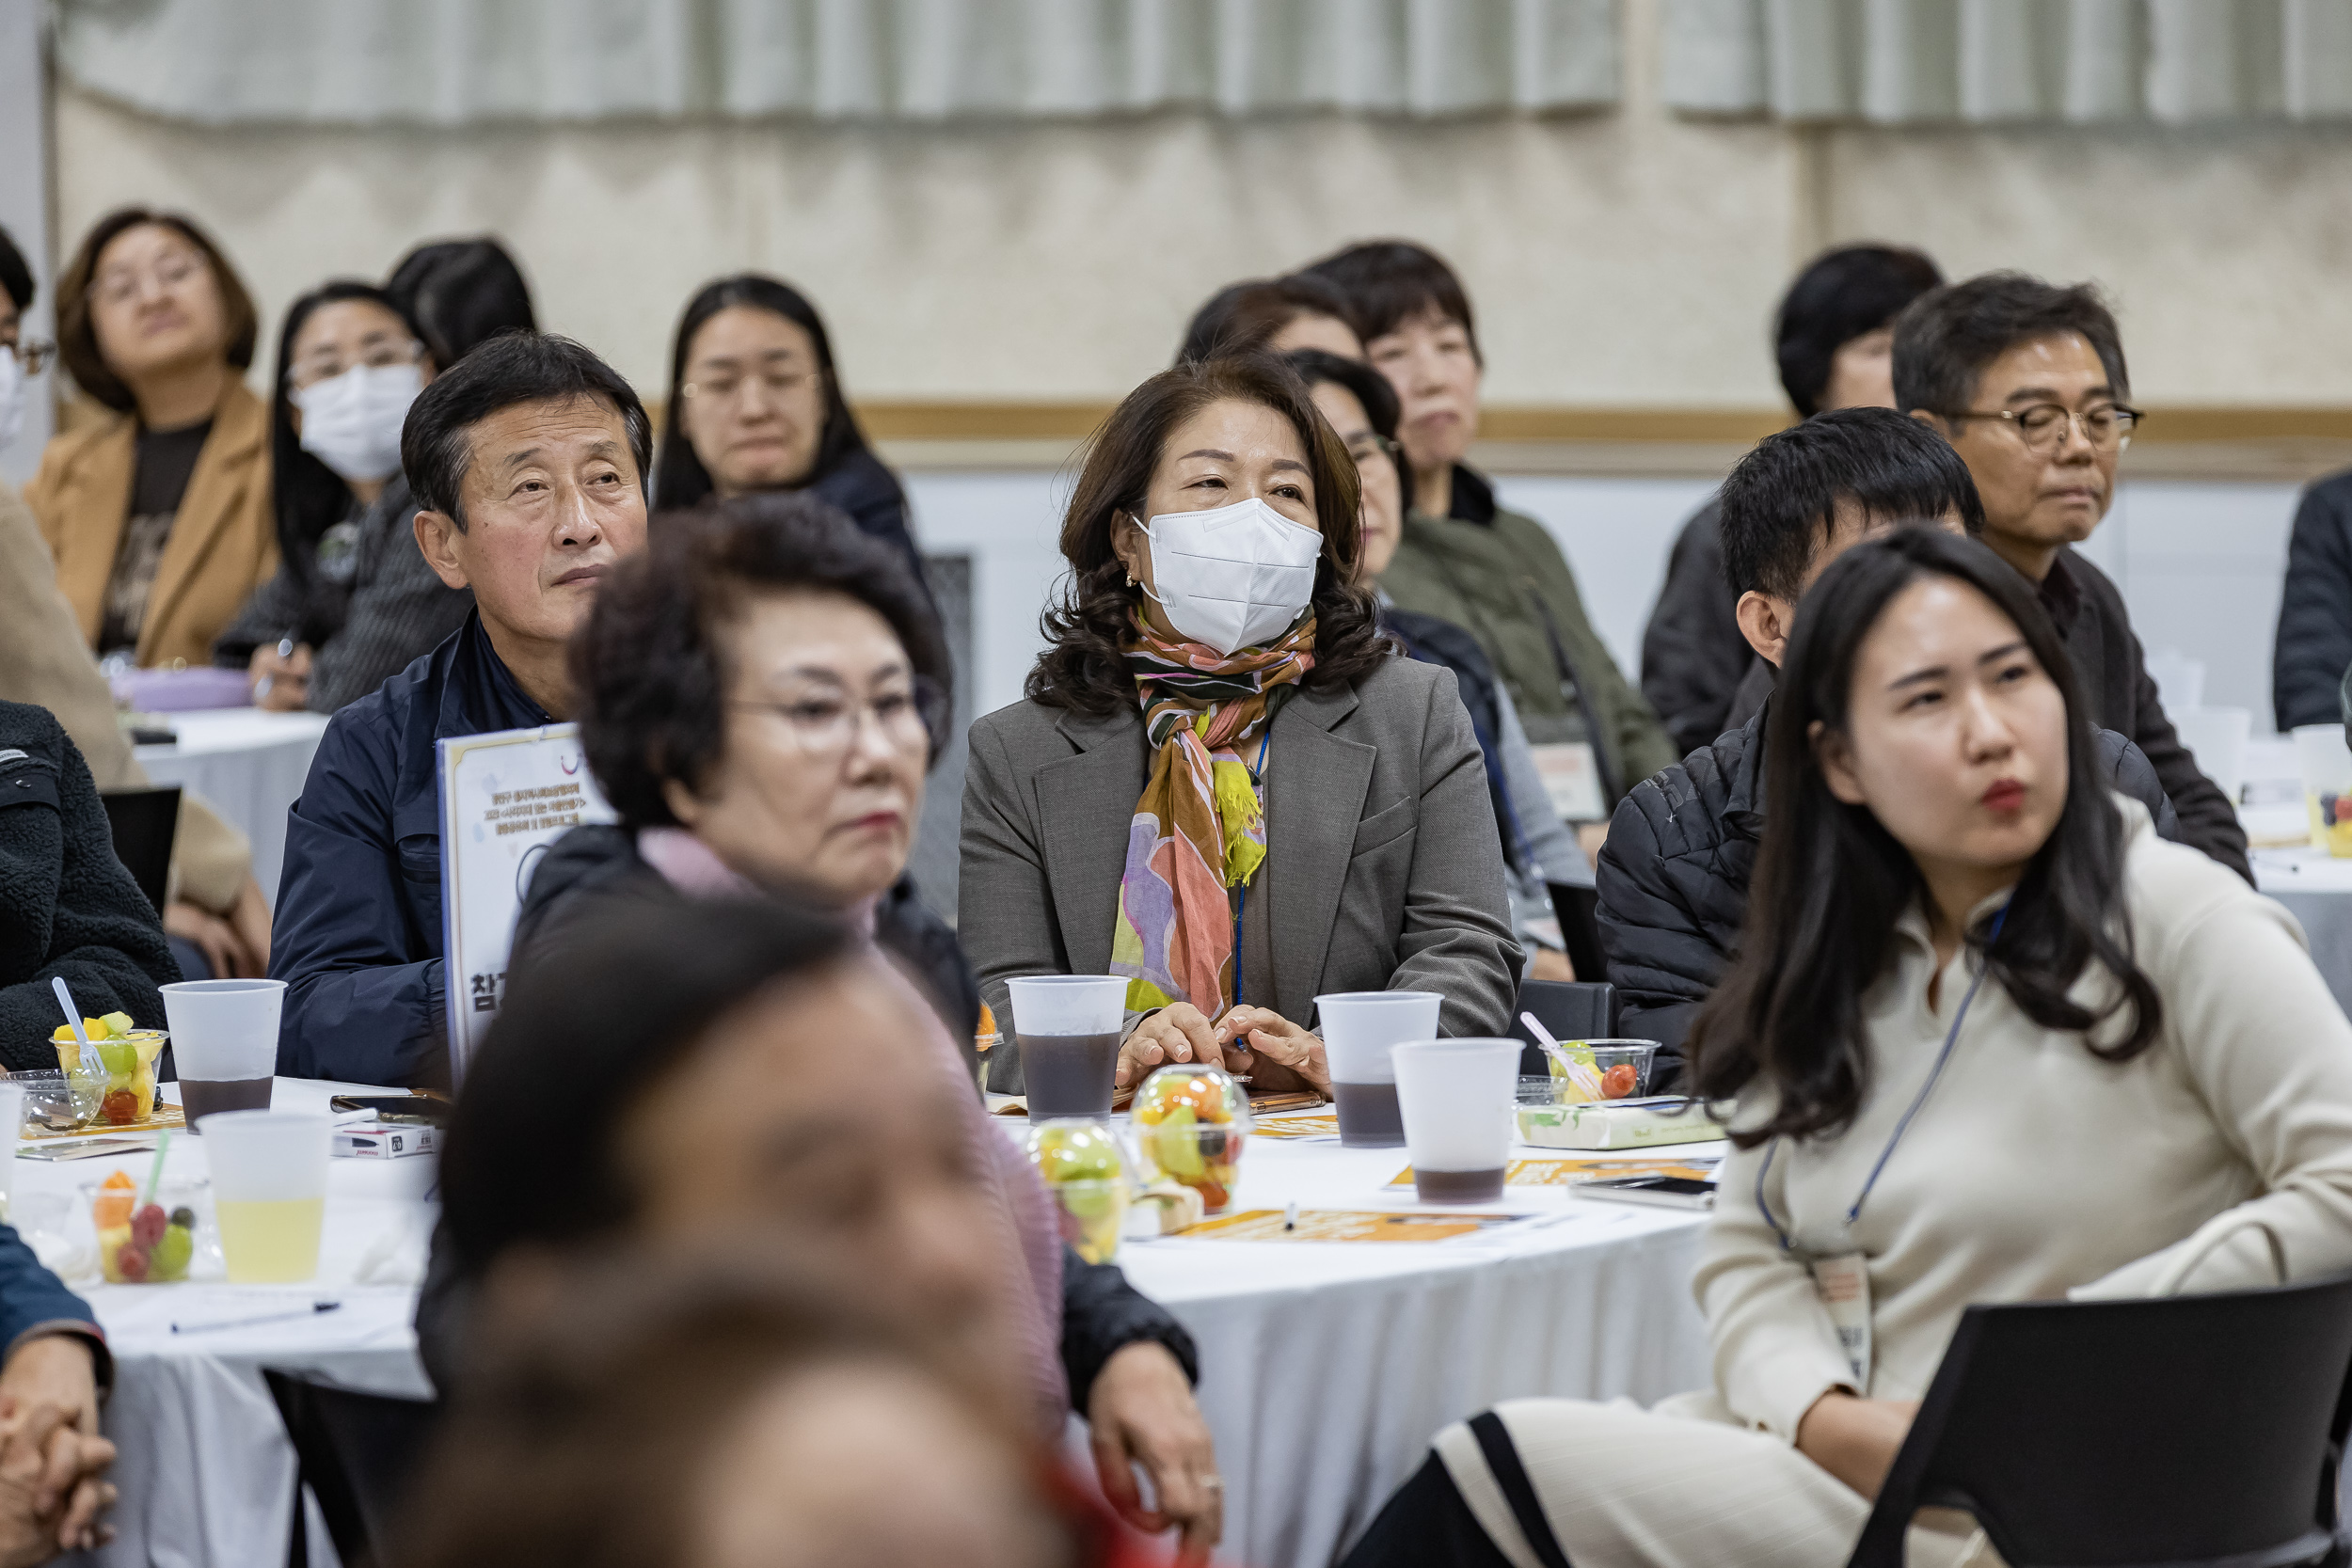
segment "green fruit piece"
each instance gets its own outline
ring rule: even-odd
[[[135,1047],[126,1040],[111,1037],[93,1041],[96,1051],[111,1078],[127,1081],[137,1068],[137,1054]]]
[[[1033,1153],[1041,1179],[1051,1186],[1074,1181],[1117,1180],[1122,1173],[1117,1145],[1098,1127],[1047,1128],[1041,1132]]]
[[[1068,1184],[1058,1198],[1065,1211],[1083,1221],[1098,1220],[1123,1208],[1123,1196],[1109,1181],[1097,1184]]]
[[[175,1225],[167,1228],[154,1244],[150,1259],[149,1278],[160,1281],[184,1279],[193,1252],[193,1238],[189,1228]]]
[[[105,1025],[110,1036],[119,1037],[129,1034],[135,1027],[133,1020],[126,1012],[115,1011],[101,1016],[100,1022]]]
[[[1171,1112],[1167,1120],[1152,1130],[1156,1161],[1162,1168],[1181,1182],[1197,1181],[1205,1168],[1199,1143],[1197,1116],[1189,1106],[1180,1106]]]

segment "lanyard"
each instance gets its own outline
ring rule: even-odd
[[[1970,984],[1928,1077],[1902,1117],[1871,1169],[1862,1188],[1843,1218],[1848,1236],[1872,1189],[1905,1132],[1940,1078],[1987,971],[1981,968]],[[1755,1200],[1759,1212],[1776,1234],[1784,1250],[1795,1250],[1791,1238],[1772,1214],[1765,1196],[1766,1180],[1779,1143],[1776,1137],[1767,1150],[1756,1180]],[[1986,946],[1998,937],[2007,913],[2006,904],[1994,916]]]
[[[1234,990],[1233,1006],[1241,1006],[1243,999],[1243,922],[1247,901],[1247,881],[1240,885],[1235,910],[1233,954],[1234,974]],[[1261,788],[1272,724],[1270,718],[1262,738],[1260,751],[1252,780],[1253,786]]]

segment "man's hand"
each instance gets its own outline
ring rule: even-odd
[[[1154,1068],[1167,1062],[1216,1061],[1222,1059],[1216,1037],[1206,1018],[1189,1002],[1177,1002],[1138,1022],[1120,1047],[1114,1085],[1123,1088],[1137,1084]]]
[[[1153,1533],[1174,1526],[1182,1531],[1175,1561],[1188,1565],[1203,1563],[1221,1537],[1223,1495],[1211,1437],[1182,1367],[1173,1354],[1157,1342],[1144,1341],[1125,1345],[1110,1357],[1093,1382],[1087,1411],[1091,1444],[1104,1494],[1121,1516],[1137,1528]],[[1159,1508],[1144,1509],[1133,1467],[1139,1464],[1152,1481]]]
[[[1919,1409],[1918,1402],[1868,1400],[1836,1389],[1819,1398],[1803,1418],[1796,1435],[1798,1450],[1867,1499],[1875,1499]]]
[[[99,1433],[93,1357],[88,1344],[77,1336],[55,1333],[25,1341],[0,1366],[0,1565],[44,1561],[56,1550],[87,1549],[112,1537],[98,1518],[115,1501],[116,1488],[103,1478],[115,1457],[115,1447]],[[30,1533],[34,1545],[21,1546]]]
[[[296,711],[307,705],[308,682],[312,667],[313,652],[308,644],[296,644],[289,655],[279,655],[278,644],[263,644],[255,649],[247,670],[255,705],[270,711]]]
[[[1269,1008],[1239,1005],[1230,1009],[1217,1024],[1216,1038],[1225,1048],[1224,1060],[1230,1072],[1251,1074],[1252,1087],[1280,1089],[1302,1086],[1330,1100],[1330,1079],[1324,1042],[1316,1036]]]

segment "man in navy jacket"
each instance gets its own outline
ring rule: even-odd
[[[280,1074],[395,1085],[447,1085],[437,740],[560,721],[570,710],[564,649],[605,572],[644,543],[650,421],[628,384],[582,346],[556,336],[518,333],[491,340],[437,378],[412,405],[403,432],[403,466],[420,509],[413,524],[420,550],[446,584],[474,589],[477,610],[459,632],[331,721],[289,821],[270,974],[288,982],[278,1063]]]

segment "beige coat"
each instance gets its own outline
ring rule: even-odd
[[[256,590],[276,572],[278,555],[272,501],[268,407],[232,377],[215,410],[214,424],[183,498],[148,600],[135,657],[140,667],[210,664],[213,641]],[[74,612],[85,645],[94,646],[101,628],[104,597],[127,519],[135,477],[137,422],[132,415],[122,414],[52,439],[25,496],[56,565],[56,578]]]
[[[12,487],[0,481],[0,699],[45,707],[58,720],[82,753],[100,791],[145,787],[149,782],[118,723],[111,692],[77,630],[72,608],[58,589],[55,568],[33,516]],[[194,795],[183,794],[171,862],[173,895],[224,916],[232,909],[251,872],[248,841]]]

